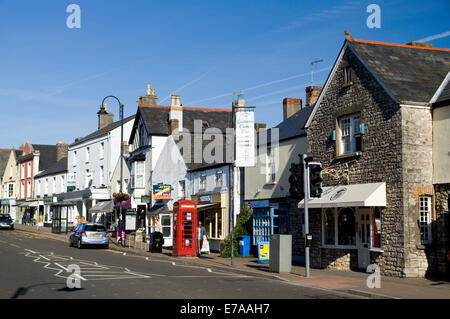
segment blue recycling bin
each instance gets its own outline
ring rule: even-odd
[[[239,254],[243,257],[249,256],[250,254],[250,236],[246,235],[240,235],[239,237],[238,235],[239,247]]]

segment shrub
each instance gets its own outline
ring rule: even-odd
[[[251,210],[247,206],[243,206],[237,220],[236,224],[234,228],[234,252],[233,257],[239,257],[239,244],[237,238],[240,235],[251,235],[252,230],[251,219]],[[224,242],[220,257],[227,258],[231,257],[231,232],[227,238]]]

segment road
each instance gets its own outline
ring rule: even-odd
[[[303,299],[356,298],[343,293],[300,286],[272,279],[246,275],[228,270],[218,269],[208,266],[202,267],[185,260],[175,260],[156,256],[148,257],[132,255],[109,249],[88,248],[84,249],[70,248],[66,240],[49,238],[44,235],[15,230],[16,231],[0,231],[0,299],[21,299],[25,298],[50,299],[112,298],[123,299],[174,299],[268,299],[280,298],[287,299]],[[67,283],[69,275],[72,283],[80,282],[80,289],[67,289]],[[69,265],[77,265],[81,272],[75,276]]]

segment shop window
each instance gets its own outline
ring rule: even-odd
[[[218,212],[217,215],[217,236],[218,238],[222,238],[223,234],[222,233],[222,216],[221,212]]]
[[[419,196],[419,218],[420,236],[421,244],[430,244],[432,240],[431,239],[431,196]]]
[[[335,245],[335,218],[334,213],[332,209],[326,209],[324,213],[323,219],[324,231],[324,244],[329,245]]]
[[[356,243],[355,218],[353,210],[349,208],[345,208],[340,211],[338,217],[338,244],[345,246],[354,246]]]
[[[373,242],[372,247],[375,248],[381,248],[381,209],[377,207],[376,207],[374,212],[373,219]]]

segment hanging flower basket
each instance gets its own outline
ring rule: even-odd
[[[116,202],[121,202],[126,201],[130,199],[130,195],[129,195],[125,193],[117,192],[119,193],[113,193],[113,197]]]

